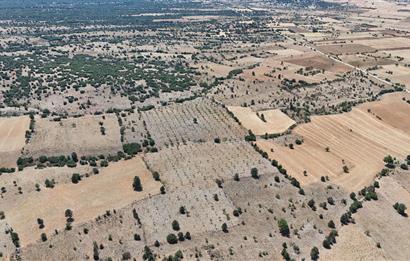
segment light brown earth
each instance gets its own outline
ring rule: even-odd
[[[358,225],[352,224],[347,225],[349,226],[344,226],[338,231],[339,235],[337,239],[337,244],[330,250],[324,249],[320,254],[320,260],[344,261],[359,260],[380,260],[388,260],[385,255],[384,251],[376,247],[376,242],[370,237],[366,236],[362,228]]]
[[[256,112],[252,111],[252,109],[248,107],[234,106],[228,106],[228,109],[238,118],[241,123],[246,129],[250,129],[254,134],[258,135],[262,135],[266,133],[270,134],[275,133],[282,133],[286,131],[290,127],[295,124],[295,121],[288,117],[288,116],[278,109],[267,110]],[[263,114],[266,121],[265,123],[261,118]],[[259,115],[258,117],[257,112]]]
[[[352,70],[351,68],[341,63],[335,62],[328,58],[327,57],[315,54],[308,54],[310,55],[305,55],[299,58],[289,59],[285,61],[291,63],[306,67],[311,67],[328,71],[336,73],[344,73]]]
[[[384,95],[380,101],[369,103],[364,103],[357,108],[368,113],[374,117],[382,121],[387,124],[403,131],[409,134],[410,133],[410,129],[409,104],[403,101],[403,97],[406,100],[410,100],[410,93],[395,93]]]
[[[47,235],[51,235],[55,229],[60,230],[64,229],[66,221],[64,213],[67,208],[73,210],[74,225],[78,225],[85,222],[89,221],[98,216],[104,214],[106,210],[119,209],[133,202],[159,193],[160,183],[153,180],[152,176],[141,157],[136,157],[130,160],[113,163],[101,171],[101,173],[86,179],[77,184],[64,184],[58,185],[53,189],[44,189],[40,192],[27,193],[25,196],[14,201],[3,204],[2,208],[6,214],[6,220],[13,229],[18,232],[22,246],[25,246],[40,239],[40,234],[44,231]],[[139,176],[141,180],[143,188],[142,192],[133,191],[132,184],[135,176]],[[38,229],[37,218],[43,218],[46,227],[42,230]]]
[[[382,50],[409,49],[410,47],[410,42],[408,38],[402,37],[392,37],[388,38],[383,38],[367,40],[359,40],[353,41],[357,44],[369,46],[369,47],[379,49],[377,50]]]
[[[331,181],[342,186],[349,191],[356,191],[369,184],[383,166],[383,157],[389,154],[402,159],[409,153],[410,143],[410,134],[406,126],[397,125],[393,126],[388,123],[396,118],[400,118],[400,114],[410,115],[410,105],[396,97],[394,105],[385,106],[382,112],[387,115],[385,121],[379,120],[366,111],[355,108],[351,112],[343,114],[313,117],[311,122],[294,128],[294,133],[303,137],[304,141],[303,145],[294,145],[294,149],[266,140],[257,141],[258,146],[268,153],[271,159],[275,159],[287,169],[289,174],[296,177],[303,185],[318,181],[321,176],[329,176]],[[343,168],[345,164],[348,168],[350,173],[344,173]],[[307,177],[302,173],[307,170]],[[324,150],[329,147],[329,153]]]
[[[115,115],[109,114],[104,116],[100,115],[99,116],[89,115],[83,117],[63,119],[60,121],[54,121],[47,119],[37,118],[35,124],[35,131],[29,143],[23,148],[26,154],[36,157],[43,155],[51,156],[60,155],[67,155],[75,151],[79,155],[94,155],[115,153],[122,150],[118,121]],[[101,126],[105,127],[105,136],[101,132]]]
[[[376,52],[377,50],[369,46],[368,46],[361,44],[332,44],[328,45],[322,45],[315,47],[320,51],[327,53],[336,55],[343,54],[348,54],[367,53]]]
[[[17,159],[21,152],[21,150],[25,144],[25,133],[29,128],[30,121],[29,117],[25,116],[20,117],[0,118],[0,167],[15,167]]]

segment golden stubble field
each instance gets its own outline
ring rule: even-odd
[[[328,176],[331,182],[335,183],[350,191],[356,191],[369,184],[383,166],[383,157],[389,154],[402,159],[409,153],[410,143],[410,133],[408,129],[408,120],[405,116],[410,114],[410,105],[402,100],[403,95],[410,97],[405,93],[389,95],[380,101],[362,105],[348,113],[333,115],[312,117],[312,122],[295,127],[294,133],[302,137],[305,142],[301,145],[294,145],[294,149],[268,140],[257,141],[258,146],[268,153],[271,159],[275,159],[287,169],[289,174],[296,177],[303,184],[318,182],[321,176]],[[347,167],[347,173],[343,166]]]
[[[251,130],[254,134],[259,135],[277,133],[282,133],[286,131],[290,127],[296,123],[295,121],[288,117],[288,116],[278,109],[265,110],[257,112],[253,111],[250,107],[232,106],[228,106],[228,110],[230,110],[239,120],[243,126],[247,129]],[[265,122],[260,118],[264,116]]]

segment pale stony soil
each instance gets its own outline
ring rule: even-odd
[[[236,173],[241,177],[250,177],[252,168],[257,168],[260,174],[272,173],[276,171],[270,164],[270,162],[262,158],[250,145],[243,141],[239,142],[225,142],[218,144],[212,142],[198,143],[190,143],[176,147],[164,148],[159,153],[147,154],[145,157],[147,164],[151,171],[157,171],[161,176],[161,180],[171,189],[187,185],[200,189],[202,183],[209,184],[215,184],[215,179],[226,180],[232,179]]]
[[[64,167],[50,167],[42,169],[38,169],[33,167],[26,168],[22,171],[19,171],[15,173],[8,174],[4,174],[0,176],[1,186],[6,188],[7,193],[2,193],[1,196],[2,199],[11,200],[14,198],[25,197],[24,193],[30,193],[35,191],[36,189],[35,185],[39,183],[40,189],[46,189],[45,184],[45,179],[54,180],[58,184],[71,183],[71,178],[73,173],[77,173],[84,176],[88,175],[92,175],[91,172],[92,168],[88,166],[83,166],[78,164],[78,166],[74,168]],[[19,192],[19,188],[21,188],[22,195]]]
[[[109,214],[105,213],[86,223],[73,227],[73,231],[60,231],[58,235],[50,236],[47,242],[28,245],[22,252],[22,260],[54,260],[58,259],[65,260],[84,260],[93,259],[93,242],[97,242],[98,246],[104,246],[99,251],[100,258],[106,258],[110,257],[114,260],[121,260],[122,254],[128,251],[133,255],[141,259],[143,248],[147,243],[144,236],[144,232],[141,226],[133,216],[132,207],[129,206],[120,210],[110,209]],[[134,234],[141,235],[141,241],[134,240]]]
[[[232,106],[226,107],[238,118],[244,128],[251,130],[255,135],[259,135],[277,133],[282,133],[286,131],[290,127],[296,123],[285,114],[279,110],[275,109],[271,110],[265,110],[256,112],[252,111],[252,109],[248,107]],[[262,114],[266,122],[261,119]]]
[[[343,261],[358,260],[374,260],[372,261],[390,260],[386,255],[384,250],[376,247],[376,243],[372,238],[365,235],[365,231],[359,225],[353,224],[349,224],[348,226],[344,226],[338,231],[340,235],[337,240],[337,244],[330,250],[324,250],[320,255],[321,260]]]
[[[147,129],[159,147],[164,147],[182,144],[189,141],[195,142],[204,141],[212,141],[216,138],[223,140],[231,140],[242,139],[246,132],[234,121],[224,108],[217,104],[207,99],[199,98],[192,101],[189,101],[182,104],[174,104],[156,109],[142,112],[142,118],[146,125]]]
[[[71,209],[74,214],[74,221],[75,225],[81,224],[105,213],[106,210],[124,207],[136,200],[151,196],[159,193],[160,183],[153,180],[151,173],[146,169],[145,164],[139,156],[130,160],[110,164],[107,168],[103,169],[100,174],[85,179],[77,184],[60,184],[52,189],[42,189],[41,192],[33,192],[25,194],[20,198],[10,199],[2,203],[2,209],[6,214],[6,221],[19,235],[21,244],[24,246],[37,241],[40,237],[41,232],[45,232],[49,235],[56,229],[60,231],[63,230],[66,223],[64,213],[66,209]],[[135,192],[132,187],[132,183],[135,176],[139,176],[141,180],[143,188],[143,192]],[[42,230],[38,229],[37,218],[43,218],[46,227]]]
[[[356,222],[366,231],[369,231],[370,237],[375,243],[379,242],[387,258],[391,260],[406,260],[410,254],[410,236],[407,232],[410,228],[410,223],[407,217],[400,216],[392,206],[397,202],[404,203],[408,206],[410,195],[408,191],[409,187],[404,187],[389,178],[382,178],[380,182],[380,194],[378,192],[379,200],[365,203],[363,210],[360,210],[355,218]]]
[[[50,119],[37,117],[35,121],[35,131],[29,143],[24,148],[24,154],[36,157],[43,155],[51,156],[60,155],[67,155],[76,152],[79,156],[84,155],[114,154],[122,149],[118,122],[116,116],[112,114],[95,116],[85,116],[77,118],[73,118],[61,119],[61,121],[53,121]],[[101,132],[101,127],[105,127],[105,136]]]
[[[379,50],[400,49],[405,49],[410,48],[410,43],[407,38],[401,37],[392,37],[390,38],[371,39],[367,40],[357,40],[353,41],[357,44],[360,44],[370,46],[371,48],[375,48]]]
[[[371,72],[375,74],[378,76],[383,79],[389,79],[394,83],[399,83],[405,85],[409,90],[410,86],[410,68],[399,65],[398,66],[394,65],[385,65],[378,69]]]
[[[202,186],[198,189],[193,190],[190,185],[163,195],[159,195],[140,201],[133,205],[139,215],[144,231],[147,243],[152,244],[157,240],[160,242],[165,243],[168,234],[182,232],[184,233],[189,232],[193,235],[198,235],[205,232],[220,231],[222,223],[227,223],[229,227],[239,224],[239,219],[231,214],[235,207],[227,197],[223,190],[219,189],[216,184],[211,184],[206,186]],[[172,223],[175,219],[178,221],[180,228],[179,232],[172,229]],[[186,214],[180,214],[179,209],[183,206],[186,210]],[[219,197],[215,201],[215,195]]]
[[[25,134],[29,127],[30,120],[28,116],[23,116],[19,117],[0,118],[0,167],[15,167],[17,159],[21,153],[22,148],[25,144]]]

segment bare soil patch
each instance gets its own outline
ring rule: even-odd
[[[288,117],[288,116],[278,109],[267,110],[256,112],[252,111],[251,107],[232,106],[228,106],[228,109],[238,118],[241,123],[246,129],[250,129],[254,134],[258,135],[262,135],[266,133],[270,134],[275,133],[282,133],[286,131],[290,127],[295,124],[295,121]],[[262,118],[266,120],[264,122]]]
[[[324,56],[318,55],[308,55],[310,56],[298,58],[286,60],[287,62],[295,64],[306,67],[311,67],[328,71],[336,73],[342,73],[347,72],[352,70],[350,67],[334,61]]]
[[[112,164],[106,168],[99,174],[86,179],[77,184],[64,184],[56,186],[54,189],[44,189],[40,192],[34,192],[25,194],[25,196],[14,201],[5,203],[2,207],[6,214],[6,221],[18,232],[22,245],[25,246],[38,240],[42,231],[50,235],[55,229],[62,230],[66,223],[66,219],[64,215],[66,209],[73,210],[74,226],[83,223],[103,214],[107,210],[124,207],[134,201],[148,197],[159,193],[160,183],[153,180],[151,173],[148,171],[143,161],[139,156],[130,160],[122,161]],[[133,191],[132,184],[135,176],[139,176],[141,180],[143,188],[142,192]],[[38,229],[37,218],[43,218],[45,225],[45,229]]]
[[[15,167],[17,159],[20,155],[21,151],[25,144],[25,132],[29,129],[30,119],[26,115],[21,117],[0,118],[0,167]]]
[[[364,45],[360,44],[331,44],[329,45],[324,45],[316,46],[316,50],[317,49],[325,53],[333,54],[334,55],[347,54],[368,53],[376,52],[377,50],[369,46]]]
[[[44,155],[48,156],[61,155],[67,155],[75,151],[80,155],[94,155],[115,153],[123,149],[120,140],[120,132],[117,118],[112,114],[98,116],[90,115],[78,118],[61,119],[61,121],[52,121],[48,119],[43,119],[37,118],[35,124],[35,131],[31,140],[24,148],[25,154],[37,157]]]

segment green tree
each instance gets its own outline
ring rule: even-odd
[[[167,242],[170,244],[174,244],[178,243],[178,239],[176,235],[172,233],[168,235],[167,238]]]
[[[143,260],[148,261],[155,261],[155,256],[152,251],[148,246],[145,246],[144,249]]]
[[[285,219],[281,219],[278,221],[278,225],[281,235],[284,236],[288,237],[290,234],[290,232],[288,224],[286,220]]]
[[[173,230],[178,231],[180,230],[180,228],[179,224],[177,220],[175,220],[172,222],[172,226]]]
[[[93,244],[93,256],[94,260],[98,260],[100,259],[99,256],[99,250],[97,242],[94,241]]]
[[[159,181],[160,181],[160,174],[156,171],[154,171],[152,175],[153,175],[154,180]]]
[[[43,242],[47,241],[47,237],[45,233],[43,233],[42,232],[41,237],[42,242]]]
[[[328,227],[334,229],[335,227],[335,222],[334,224],[333,220],[330,220],[328,223]]]
[[[71,179],[72,183],[77,184],[80,180],[81,182],[81,175],[77,173],[73,173]]]
[[[405,212],[407,208],[405,204],[396,202],[393,206],[396,211],[401,215],[403,216],[407,216],[406,212]]]
[[[137,176],[135,176],[133,182],[133,187],[134,191],[138,191],[139,192],[143,190],[141,182],[139,177]]]
[[[222,231],[226,233],[230,232],[228,231],[228,227],[226,223],[223,223],[222,226]]]
[[[311,250],[310,255],[312,260],[314,260],[314,261],[319,259],[319,251],[317,247],[313,247]]]
[[[251,176],[255,179],[259,179],[258,170],[257,168],[252,168],[251,171]]]

